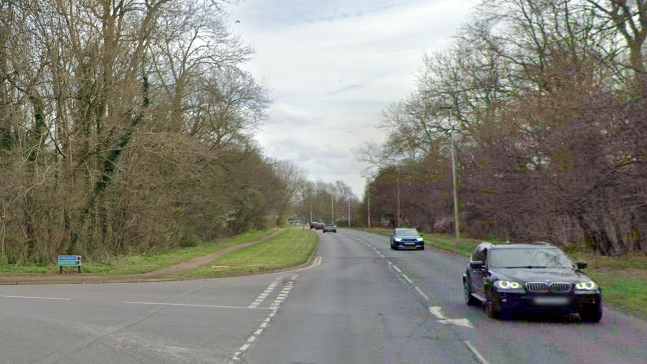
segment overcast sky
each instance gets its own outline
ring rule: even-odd
[[[260,81],[265,81],[271,89],[274,102],[268,111],[268,119],[256,137],[268,156],[292,160],[309,173],[309,179],[315,181],[334,182],[341,179],[350,186],[355,194],[363,193],[365,181],[361,174],[365,167],[356,161],[353,151],[361,144],[369,140],[380,143],[385,139],[382,131],[376,128],[382,111],[389,104],[405,96],[415,88],[415,75],[421,64],[422,53],[447,48],[459,27],[467,21],[476,0],[246,0],[240,4],[229,8],[231,28],[256,50],[256,56],[245,67]]]

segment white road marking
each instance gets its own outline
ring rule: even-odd
[[[247,307],[250,308],[255,308],[259,306],[264,300],[276,287],[283,279],[283,278],[284,277],[280,276],[276,278],[254,302]]]
[[[30,299],[34,299],[53,300],[59,300],[70,301],[70,299],[68,298],[45,297],[25,296],[2,295],[0,295],[0,296],[0,297],[7,298],[11,298]]]
[[[288,296],[294,285],[294,283],[298,277],[298,274],[294,274],[282,290],[280,295],[274,301],[270,307],[271,311],[265,319],[260,325],[258,329],[248,338],[246,343],[234,354],[230,363],[236,362],[240,361],[240,356],[244,354],[257,339],[258,337],[267,327],[272,318],[275,316],[280,306],[285,300]]]
[[[439,320],[440,323],[445,324],[451,324],[468,328],[473,329],[475,329],[474,328],[469,320],[465,318],[461,318],[463,319],[449,319]]]
[[[413,282],[406,274],[402,274],[402,275],[405,279],[406,280],[410,283],[413,284]]]
[[[439,319],[445,319],[441,311],[441,307],[433,306],[435,307],[429,307],[429,309],[430,313]]]
[[[130,304],[153,305],[181,306],[192,307],[218,308],[239,309],[246,309],[267,310],[271,310],[268,308],[254,308],[238,306],[228,306],[214,305],[192,304],[181,304],[175,303],[153,302],[145,302],[125,301],[121,301],[121,303]]]
[[[464,342],[470,350],[482,364],[489,364],[489,363],[481,353],[468,341],[464,341]]]
[[[398,273],[402,273],[402,272],[397,266],[393,265],[393,267]]]
[[[426,299],[424,300],[430,301],[429,297],[418,287],[415,287],[416,291],[424,298]]]

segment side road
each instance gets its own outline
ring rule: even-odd
[[[242,244],[229,247],[207,255],[185,261],[174,266],[168,267],[145,273],[124,275],[98,275],[68,274],[45,276],[0,276],[0,285],[25,284],[69,284],[114,283],[129,283],[163,281],[186,279],[176,277],[176,273],[198,268],[228,253],[266,241],[282,233],[286,229],[280,229],[272,234],[256,240]]]

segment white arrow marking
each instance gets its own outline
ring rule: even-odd
[[[444,317],[441,311],[441,307],[429,307],[429,309],[430,313],[437,317],[439,319],[444,319]]]
[[[451,324],[468,328],[473,329],[473,327],[469,321],[468,319],[444,319],[439,321],[440,323],[447,324]]]

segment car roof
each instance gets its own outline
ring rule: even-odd
[[[557,249],[559,248],[549,243],[544,242],[524,243],[511,243],[493,244],[488,242],[484,242],[478,245],[480,246],[483,245],[488,246],[489,249],[527,249],[552,248]]]
[[[417,232],[418,232],[417,229],[413,228],[396,228],[395,231],[395,233],[401,232],[405,230],[413,230]]]

